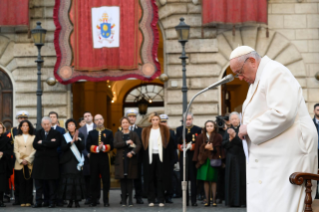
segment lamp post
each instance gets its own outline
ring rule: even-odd
[[[186,61],[187,57],[185,51],[185,45],[189,38],[189,32],[190,26],[186,24],[185,25],[184,18],[180,18],[180,22],[178,26],[175,27],[176,30],[178,35],[178,39],[182,46],[182,54],[180,58],[182,61],[183,81],[182,91],[183,95],[183,126],[185,127],[186,122],[187,114],[185,113],[187,108],[187,93],[188,89],[186,85]],[[185,130],[183,132],[183,179],[182,183],[183,199],[183,212],[186,212],[186,194],[187,190],[186,171],[186,167],[187,169],[186,162],[186,151],[187,151],[186,147]]]
[[[41,67],[44,61],[42,60],[41,55],[41,48],[44,44],[47,30],[43,29],[41,26],[41,22],[37,22],[37,24],[36,28],[32,29],[31,32],[32,36],[35,46],[37,46],[38,50],[38,56],[36,61],[35,61],[37,64],[37,68],[38,72],[37,73],[38,76],[37,81],[37,89],[36,93],[37,97],[37,120],[36,129],[39,130],[41,129],[42,108],[42,93],[41,82]]]
[[[188,59],[187,55],[186,57],[185,46],[186,42],[188,42],[189,36],[189,32],[190,26],[188,25],[184,22],[184,18],[180,18],[180,23],[175,28],[177,32],[178,37],[178,41],[181,43],[182,47],[182,54],[180,58],[182,61],[183,82],[182,90],[183,96],[183,114],[186,110],[187,106],[187,93],[188,89],[186,85],[186,59]]]

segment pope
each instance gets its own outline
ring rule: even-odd
[[[243,121],[238,134],[241,139],[245,139],[248,145],[249,160],[247,160],[246,172],[247,176],[247,212],[272,212],[276,211],[295,212],[302,212],[304,207],[305,191],[305,186],[298,186],[290,184],[289,177],[293,172],[300,172],[317,173],[318,169],[317,151],[318,147],[318,135],[306,106],[301,86],[287,67],[265,56],[262,59],[255,50],[247,46],[241,46],[234,49],[230,56],[230,67],[237,78],[245,81],[250,84],[246,99],[242,107]],[[315,195],[317,183],[313,181],[312,194],[313,198]]]

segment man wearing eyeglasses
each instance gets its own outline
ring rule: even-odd
[[[247,46],[242,46],[235,49],[230,56],[230,66],[233,72],[239,80],[243,80],[250,84],[247,96],[242,108],[243,122],[239,130],[239,137],[248,144],[249,157],[246,161],[247,183],[247,212],[257,212],[289,211],[299,212],[303,211],[305,195],[305,185],[301,186],[291,185],[288,179],[290,175],[295,172],[300,172],[317,173],[318,168],[317,161],[318,136],[304,100],[301,86],[287,67],[265,56],[262,59],[255,50]],[[313,182],[312,193],[313,198],[315,195],[317,183]]]

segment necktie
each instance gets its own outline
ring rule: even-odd
[[[45,132],[45,140],[47,138],[47,134],[49,133]]]

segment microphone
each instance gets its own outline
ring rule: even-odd
[[[231,74],[230,74],[226,76],[217,82],[209,86],[203,90],[204,92],[209,89],[216,87],[220,85],[225,84],[234,80],[234,76]]]

